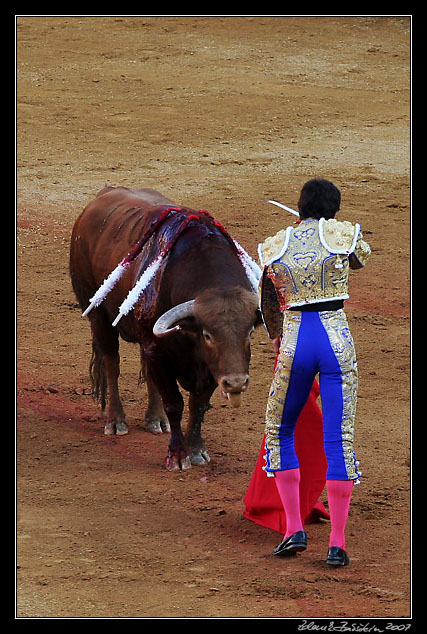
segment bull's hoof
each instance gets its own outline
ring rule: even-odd
[[[170,471],[180,471],[187,470],[191,468],[191,461],[188,455],[184,460],[174,455],[169,454],[166,459],[166,468]]]
[[[170,427],[169,422],[163,419],[153,419],[155,420],[150,420],[144,424],[144,430],[154,434],[169,433],[170,431]]]
[[[200,449],[198,450],[193,450],[191,454],[190,461],[191,459],[191,464],[197,466],[203,466],[209,463],[210,461],[210,457],[206,450],[207,449]]]
[[[127,423],[123,421],[117,422],[109,422],[105,424],[104,429],[104,435],[126,435],[129,431]]]
[[[104,427],[104,435],[114,435],[115,433],[115,424],[112,422],[108,422],[110,423],[106,423]]]
[[[128,433],[129,429],[127,423],[123,421],[119,421],[121,422],[116,423],[115,428],[116,426],[116,435],[125,435]]]

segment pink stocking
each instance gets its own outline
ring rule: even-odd
[[[289,469],[291,470],[276,471],[274,480],[283,506],[285,511],[286,519],[286,533],[284,539],[298,531],[304,530],[300,512],[300,498],[299,494],[300,474],[300,468]]]
[[[352,490],[354,484],[352,480],[347,481],[327,480],[327,487],[328,502],[331,521],[331,530],[329,542],[329,548],[334,546],[345,549],[345,531],[349,508]]]

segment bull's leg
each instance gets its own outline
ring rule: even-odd
[[[169,420],[171,432],[168,455],[166,459],[166,465],[168,469],[172,471],[189,469],[191,465],[191,461],[186,448],[183,434],[181,428],[181,422],[184,404],[181,395],[177,389],[177,394],[175,398],[164,401],[165,410]]]
[[[120,371],[119,344],[118,332],[111,325],[102,310],[98,309],[92,313],[90,319],[94,348],[102,355],[103,367],[105,374],[107,389],[107,405],[106,420],[103,432],[107,435],[123,435],[128,433],[128,426],[125,421],[125,417],[119,393],[118,382]]]
[[[164,410],[169,421],[171,434],[170,438],[168,455],[166,459],[166,466],[171,471],[183,470],[191,467],[190,458],[187,451],[181,427],[181,423],[184,406],[184,402],[176,381],[174,377],[168,374],[163,363],[147,363],[148,373],[157,387],[163,404]]]
[[[190,451],[190,457],[192,465],[205,465],[210,462],[210,457],[208,453],[203,439],[201,433],[201,428],[204,418],[205,413],[210,407],[209,401],[215,388],[215,386],[202,394],[190,394],[189,399],[189,419],[185,436],[186,444]]]
[[[140,351],[141,361],[141,374],[145,379],[147,389],[148,403],[145,415],[145,421],[144,429],[155,434],[160,434],[163,432],[170,432],[170,427],[168,419],[164,409],[160,395],[155,384],[149,375],[145,357],[142,346]]]
[[[108,393],[107,420],[104,427],[104,433],[107,435],[123,435],[128,433],[128,426],[125,420],[125,416],[120,397],[118,387],[118,380],[120,373],[120,362],[118,354],[113,356],[104,354],[104,363],[106,372]]]
[[[149,376],[146,380],[147,389],[148,404],[145,416],[146,421],[144,427],[148,431],[155,434],[160,434],[163,432],[170,432],[170,425],[164,409],[161,397],[154,383]]]

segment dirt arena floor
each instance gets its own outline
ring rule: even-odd
[[[410,514],[410,17],[119,17],[58,17],[17,17],[17,197],[17,538],[16,617],[49,618],[343,618],[384,619],[384,626],[411,615]],[[178,203],[210,211],[255,258],[258,242],[292,222],[293,217],[262,201],[271,197],[295,208],[303,182],[316,175],[332,180],[342,191],[341,219],[360,222],[373,251],[367,269],[352,273],[347,313],[357,348],[360,373],[356,449],[363,473],[362,484],[354,489],[347,534],[351,566],[331,571],[325,563],[330,523],[324,521],[308,526],[309,550],[292,560],[276,560],[271,552],[282,536],[243,518],[243,498],[254,467],[263,434],[263,420],[273,363],[273,351],[264,329],[258,329],[253,340],[250,388],[239,411],[228,407],[217,393],[203,429],[212,460],[209,466],[180,473],[167,473],[164,464],[169,437],[143,432],[144,386],[138,386],[139,358],[137,347],[122,342],[121,390],[131,430],[125,437],[104,437],[98,407],[90,395],[88,372],[91,347],[89,325],[81,316],[68,277],[69,236],[77,215],[105,184],[155,188]]]

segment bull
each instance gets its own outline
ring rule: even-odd
[[[261,322],[256,292],[234,242],[220,224],[206,212],[197,212],[186,207],[176,207],[172,201],[151,189],[130,189],[123,187],[105,187],[86,207],[76,221],[72,231],[70,253],[70,273],[73,289],[81,308],[86,310],[91,325],[92,345],[90,373],[94,395],[100,400],[105,422],[104,433],[121,435],[129,432],[119,392],[118,381],[120,372],[119,339],[139,344],[141,359],[141,373],[147,385],[148,401],[144,428],[154,433],[171,432],[166,465],[172,471],[208,463],[210,459],[201,431],[205,412],[210,408],[210,400],[217,386],[232,406],[239,406],[249,382],[250,342],[252,332]],[[119,261],[125,264],[99,305],[90,304],[97,292]],[[119,310],[142,281],[156,261],[157,269],[129,308],[117,316]],[[180,387],[189,393],[188,405],[189,415],[184,436],[181,426],[184,402]]]

